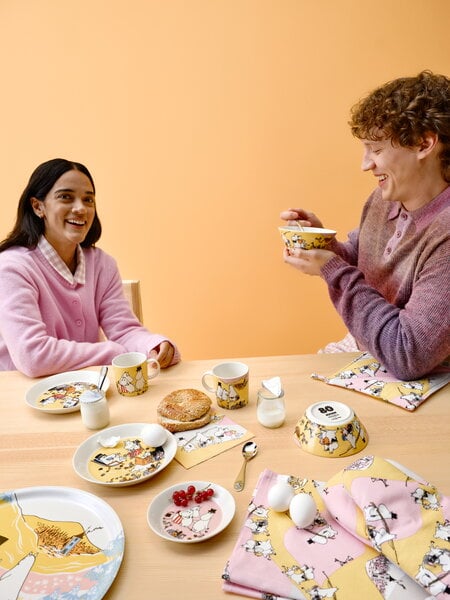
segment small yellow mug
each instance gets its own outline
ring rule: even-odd
[[[211,370],[204,373],[202,377],[202,385],[206,390],[215,394],[217,403],[221,408],[230,409],[236,409],[248,405],[249,389],[249,368],[246,364],[239,362],[225,362],[214,366]]]
[[[113,359],[112,363],[116,385],[119,393],[124,396],[136,396],[145,392],[148,388],[149,380],[157,376],[160,371],[160,366],[158,361],[153,358],[148,358],[144,353],[138,352],[128,352],[117,356]],[[149,371],[148,365],[153,366]]]

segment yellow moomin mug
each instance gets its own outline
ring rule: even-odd
[[[118,392],[124,396],[136,396],[145,392],[148,388],[148,382],[159,374],[160,370],[160,366],[157,360],[153,358],[148,358],[144,353],[136,352],[128,352],[117,356],[112,361],[114,376]]]
[[[202,385],[206,390],[215,394],[218,406],[227,409],[236,409],[247,405],[249,392],[249,369],[246,364],[239,362],[225,362],[214,366],[211,370],[204,373],[202,377]]]

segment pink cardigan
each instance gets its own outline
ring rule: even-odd
[[[450,187],[448,187],[429,204],[412,212],[405,211],[400,204],[384,201],[378,189],[371,194],[364,208],[359,229],[350,233],[347,243],[334,242],[329,248],[338,254],[323,267],[322,274],[327,283],[331,300],[361,348],[367,350],[393,374],[403,380],[416,379],[432,371],[450,355]]]
[[[127,300],[123,295],[121,279],[115,260],[99,248],[84,249],[86,272],[86,285],[71,284],[52,268],[38,248],[31,250],[21,247],[14,247],[0,253],[0,370],[19,370],[32,378],[95,365],[110,364],[114,356],[127,351],[139,351],[147,353],[163,341],[170,341],[164,336],[151,333],[141,325],[132,312]],[[107,341],[99,341],[100,327],[106,336]],[[181,360],[177,350],[172,364]]]

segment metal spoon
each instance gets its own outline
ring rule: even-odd
[[[243,491],[245,484],[245,473],[247,462],[253,458],[257,454],[258,450],[256,443],[252,441],[249,441],[244,444],[242,448],[242,452],[244,459],[243,464],[234,484],[234,489],[237,491]]]
[[[107,375],[108,371],[108,366],[102,366],[100,370],[99,375],[97,386],[98,389],[101,390]]]

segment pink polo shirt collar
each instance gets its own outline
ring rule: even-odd
[[[75,284],[76,283],[84,285],[85,283],[85,261],[83,252],[79,244],[77,247],[77,267],[75,272],[73,275],[70,270],[53,247],[42,234],[40,238],[37,246],[51,266],[53,268],[67,281],[71,284]]]

